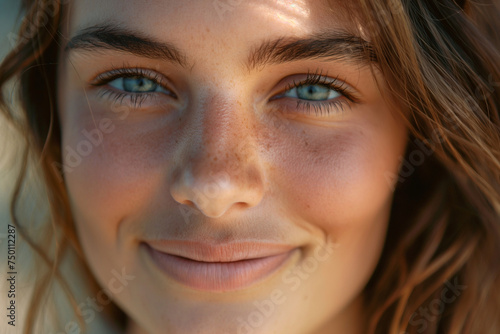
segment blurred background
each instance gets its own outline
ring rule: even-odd
[[[11,45],[9,41],[9,33],[15,33],[13,27],[15,26],[18,13],[19,7],[21,0],[0,0],[0,58],[2,59],[8,51]]]
[[[14,179],[13,171],[14,167],[12,161],[16,143],[12,133],[6,126],[4,118],[0,115],[0,219],[2,230],[0,230],[0,248],[2,248],[2,243],[5,223],[9,220],[8,209],[8,204]],[[15,40],[16,32],[16,27],[19,23],[18,14],[21,0],[0,0],[0,59],[2,60],[12,47]],[[5,252],[0,252],[1,255]]]

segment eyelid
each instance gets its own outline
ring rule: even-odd
[[[294,115],[298,113],[307,116],[314,113],[316,117],[322,118],[325,114],[327,119],[338,119],[337,115],[346,113],[346,109],[350,109],[357,104],[362,103],[357,90],[348,84],[346,80],[341,79],[340,75],[333,77],[324,74],[320,69],[315,72],[310,72],[288,76],[284,78],[276,85],[280,93],[275,93],[267,99],[274,104],[273,109],[281,113]],[[337,97],[324,100],[310,100],[284,95],[288,92],[298,87],[308,86],[311,85],[317,85],[324,86],[339,94]]]
[[[155,71],[148,69],[137,67],[120,67],[118,68],[114,68],[106,72],[99,74],[93,79],[90,81],[90,85],[97,87],[103,86],[114,80],[121,78],[134,77],[143,77],[147,79],[152,81],[170,92],[173,97],[177,98],[177,95],[169,83],[169,80],[162,75]],[[140,93],[129,93],[132,94],[142,94]]]
[[[281,80],[277,85],[279,87],[283,87],[279,89],[279,93],[273,95],[269,100],[274,100],[279,98],[283,98],[286,92],[294,88],[309,85],[321,85],[329,87],[336,91],[351,102],[356,103],[360,102],[359,94],[356,89],[355,89],[339,76],[331,77],[326,74],[323,75],[321,71],[317,71],[315,72],[311,72],[289,76]],[[316,103],[321,101],[312,101]]]
[[[175,91],[171,88],[170,80],[168,78],[154,70],[140,67],[134,67],[126,65],[122,67],[115,67],[105,72],[97,74],[93,79],[89,81],[89,85],[98,88],[97,96],[108,101],[113,104],[126,105],[136,110],[163,109],[167,106],[179,102],[178,96]],[[128,77],[138,77],[150,80],[166,91],[158,92],[128,92],[110,85],[112,81],[119,79],[127,78]]]

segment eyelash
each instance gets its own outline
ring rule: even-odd
[[[295,109],[303,109],[306,114],[310,114],[313,110],[316,116],[325,112],[328,114],[334,113],[339,111],[343,113],[346,106],[350,108],[352,103],[358,103],[357,99],[349,92],[345,82],[341,80],[337,77],[333,78],[323,75],[321,71],[312,72],[308,72],[305,79],[291,84],[286,85],[285,92],[297,87],[313,85],[321,85],[338,92],[341,96],[332,100],[318,101],[297,100]],[[143,77],[171,92],[173,98],[178,98],[171,90],[167,88],[162,77],[154,72],[138,67],[128,67],[124,68],[113,68],[111,71],[98,75],[90,85],[97,87],[101,87],[119,78],[136,77]],[[157,97],[156,92],[142,93],[118,92],[113,89],[103,88],[99,95],[102,98],[106,96],[114,103],[123,104],[124,98],[129,98],[133,108],[140,109],[145,101],[152,99]],[[276,96],[270,99],[275,100]]]
[[[314,111],[316,116],[322,115],[324,111],[327,114],[338,112],[344,113],[344,107],[350,108],[352,103],[357,103],[359,100],[350,93],[346,83],[338,77],[331,78],[323,75],[321,71],[312,72],[308,72],[304,80],[297,82],[293,81],[293,83],[286,86],[285,92],[297,87],[313,85],[321,85],[333,90],[340,94],[342,96],[329,101],[330,100],[320,101],[310,101],[297,99],[296,105],[296,109],[304,109],[307,115]]]
[[[173,98],[178,98],[171,90],[167,88],[162,77],[156,73],[142,68],[135,67],[135,68],[128,67],[126,68],[114,68],[110,71],[99,75],[94,79],[91,85],[97,87],[101,87],[119,78],[142,77],[152,81],[156,84],[171,92]],[[153,99],[157,97],[156,92],[142,93],[118,92],[112,89],[103,88],[99,94],[100,99],[106,96],[114,103],[124,104],[123,103],[124,98],[129,98],[133,108],[140,109],[145,101],[149,99]]]

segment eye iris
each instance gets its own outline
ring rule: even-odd
[[[153,81],[146,78],[140,77],[129,77],[127,78],[123,78],[123,87],[125,91],[130,92],[152,92],[156,90],[157,88],[157,84],[153,82]]]
[[[327,100],[330,94],[331,89],[325,86],[317,85],[307,85],[303,86],[297,87],[297,97],[301,99],[308,100]]]

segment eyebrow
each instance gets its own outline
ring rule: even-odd
[[[96,25],[82,30],[72,37],[65,47],[65,51],[80,49],[90,51],[107,50],[120,51],[125,52],[139,56],[154,59],[165,59],[178,64],[182,66],[186,66],[186,56],[176,47],[169,43],[157,41],[150,37],[117,26],[105,25]]]
[[[295,38],[285,37],[267,41],[252,50],[246,64],[250,70],[268,65],[302,60],[313,59],[325,61],[344,61],[356,63],[362,65],[367,65],[378,61],[370,43],[361,38],[346,32],[337,31],[316,34],[306,38]]]
[[[303,60],[344,61],[352,62],[362,65],[367,65],[377,60],[371,44],[364,39],[343,31],[332,31],[312,35],[305,38],[282,37],[265,41],[251,48],[245,64],[249,71],[270,65]],[[65,51],[78,49],[90,51],[109,50],[125,52],[146,58],[167,60],[186,67],[187,57],[182,51],[171,43],[156,40],[151,37],[123,28],[111,25],[96,25],[82,30],[72,37],[65,47]]]

